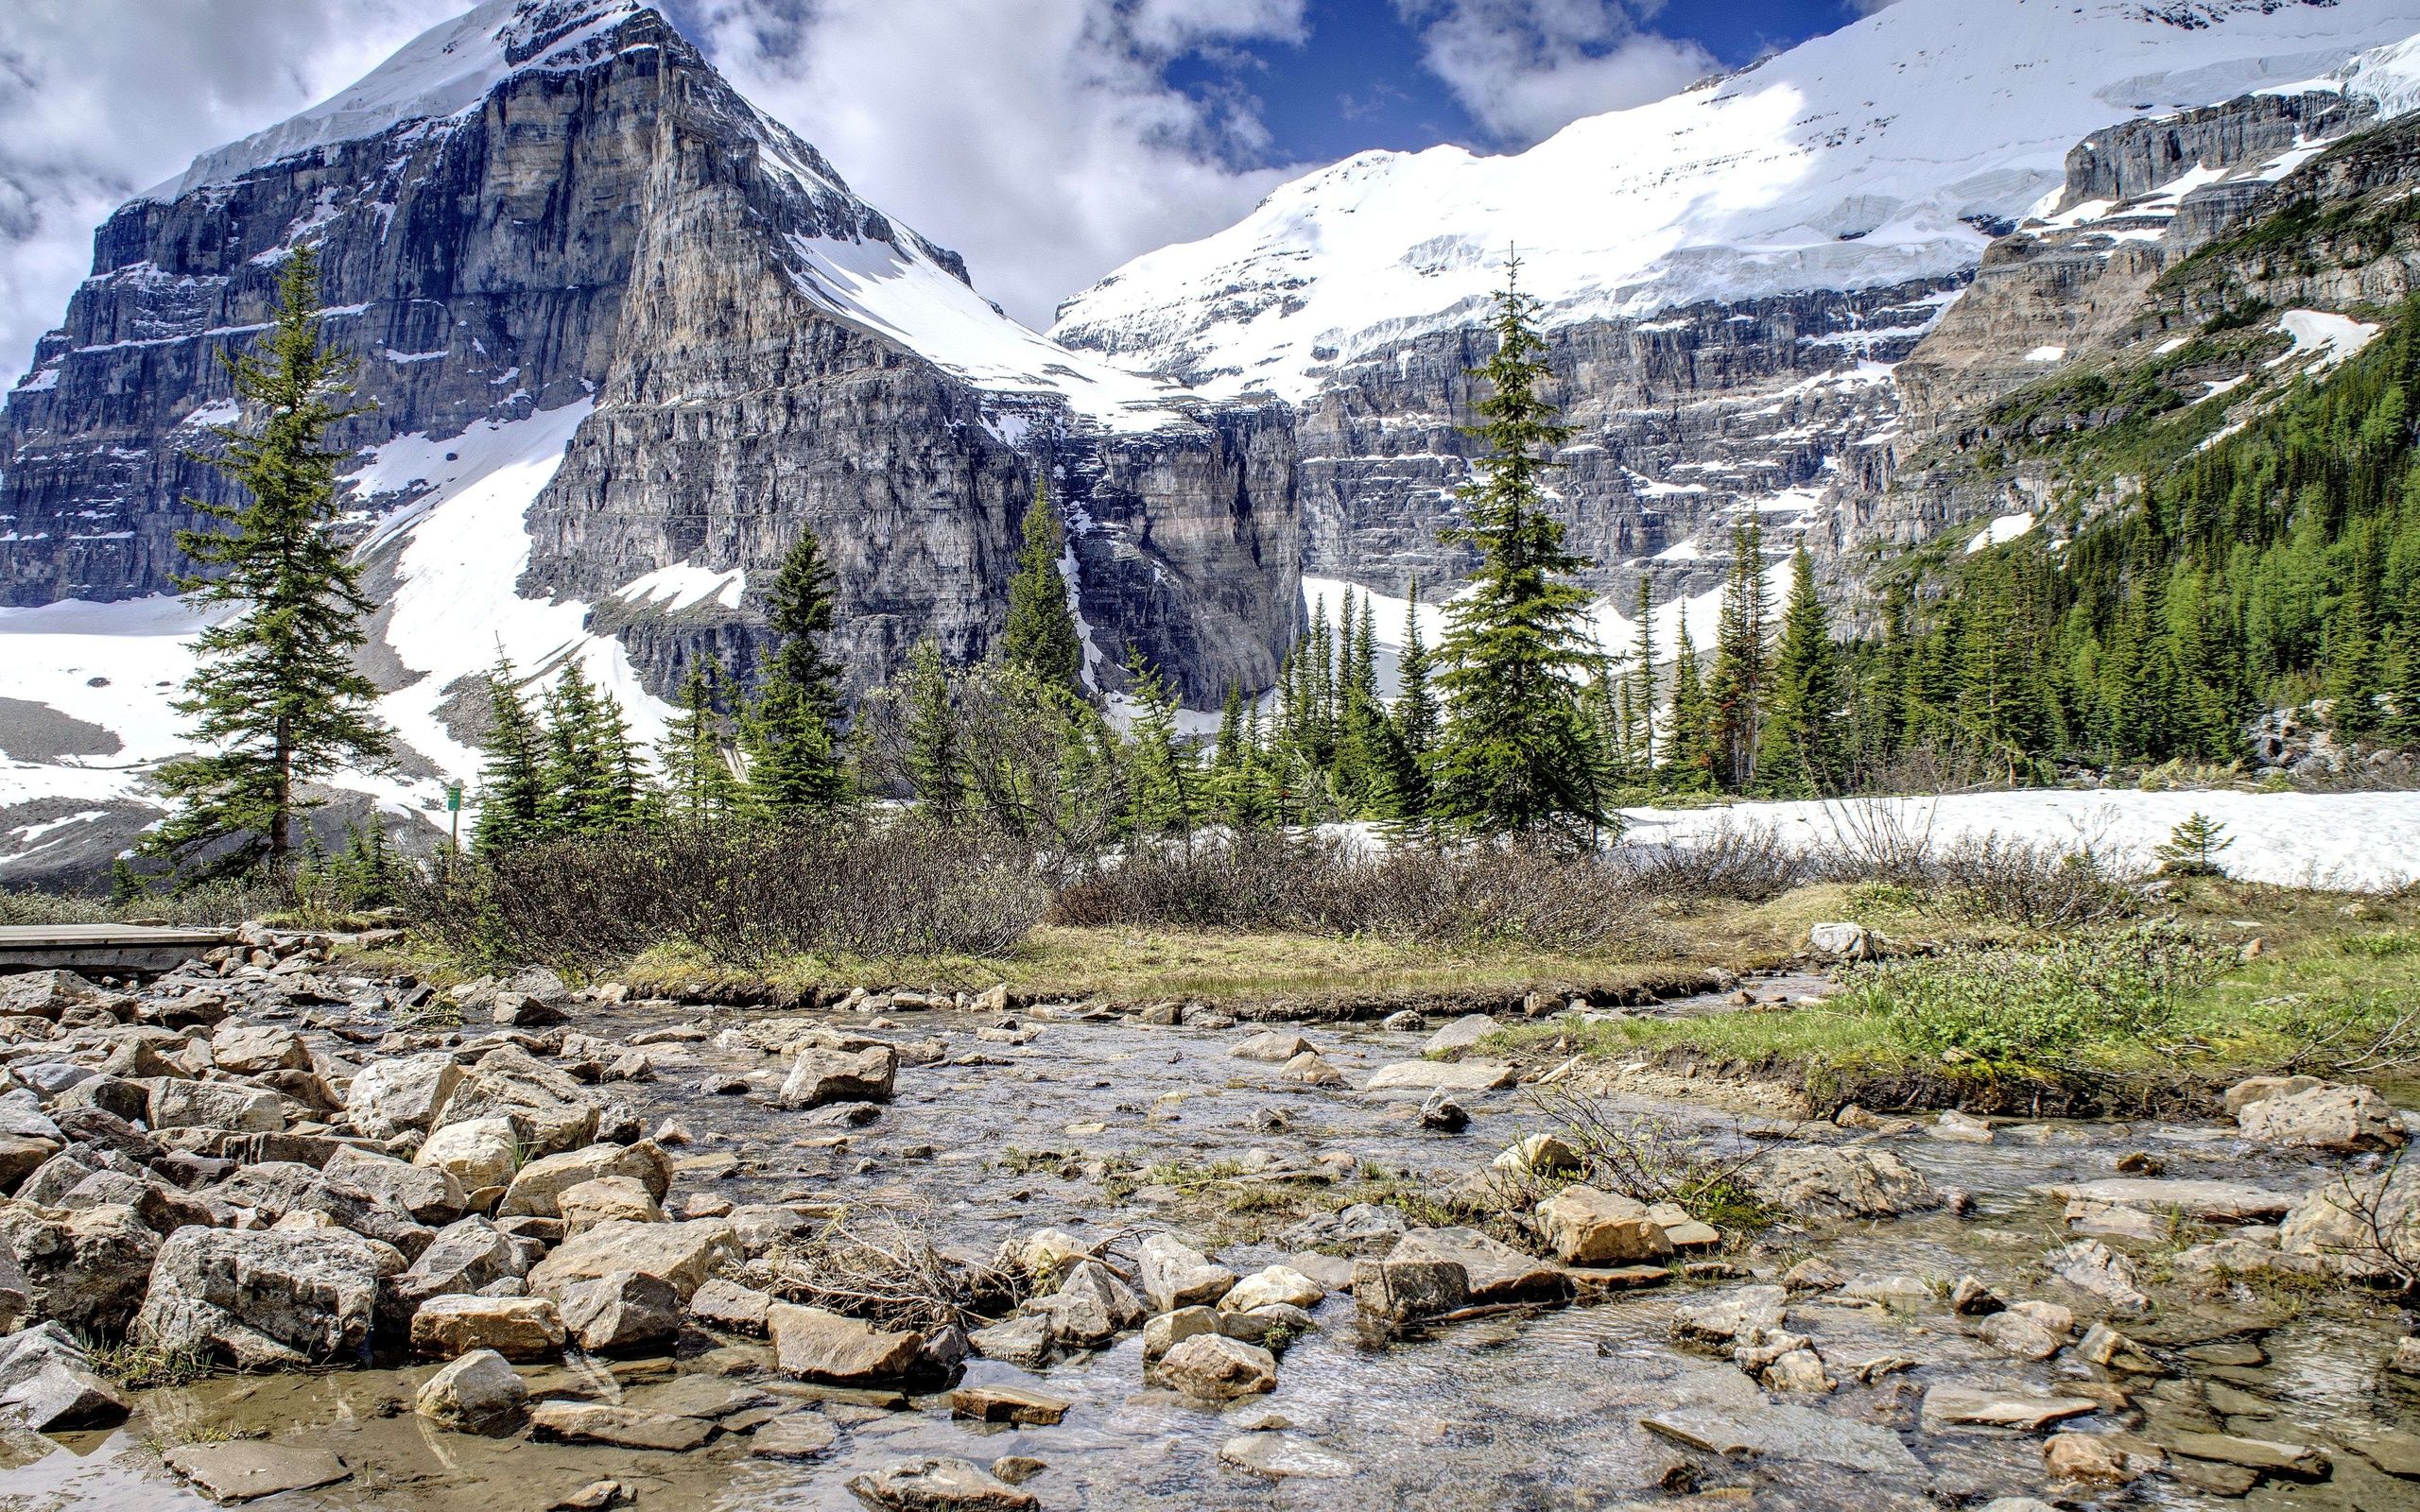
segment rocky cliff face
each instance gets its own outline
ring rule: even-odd
[[[1072,527],[1080,605],[1107,663],[1136,644],[1202,703],[1233,682],[1265,686],[1299,619],[1289,441],[1260,405],[1213,406],[1056,349],[1010,323],[967,285],[963,265],[856,198],[820,154],[741,99],[660,14],[626,0],[493,0],[306,118],[201,159],[184,180],[121,209],[96,235],[95,271],[9,400],[0,485],[0,594],[12,605],[162,593],[181,568],[174,532],[198,523],[181,499],[222,497],[219,479],[184,455],[233,411],[218,359],[260,328],[286,249],[307,240],[322,256],[329,337],[360,357],[359,392],[375,405],[337,438],[361,450],[594,404],[553,477],[528,506],[525,596],[597,605],[589,629],[616,636],[658,691],[708,646],[746,667],[757,652],[758,590],[804,525],[823,539],[843,593],[836,646],[861,689],[927,635],[957,656],[980,655],[1001,621],[1020,513],[1042,469]],[[622,590],[667,568],[731,576],[738,590],[673,610]],[[407,471],[376,466],[375,513],[429,487]],[[431,94],[425,78],[463,71]]]

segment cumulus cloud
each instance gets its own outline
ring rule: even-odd
[[[1641,24],[1660,7],[1660,0],[1395,0],[1397,11],[1421,32],[1425,65],[1443,81],[1479,126],[1507,146],[1527,146],[1582,117],[1658,99],[1716,70],[1716,60],[1696,43],[1657,36]]]
[[[0,30],[0,364],[3,386],[24,370],[36,338],[57,321],[69,294],[89,269],[92,230],[124,198],[179,172],[198,152],[273,124],[359,77],[407,38],[463,8],[460,0],[9,0]]]
[[[1047,327],[1058,301],[1132,256],[1166,244],[1202,236],[1231,224],[1290,171],[1263,165],[1270,146],[1243,65],[1235,87],[1188,93],[1167,82],[1167,65],[1191,52],[1236,60],[1245,44],[1298,43],[1306,33],[1303,0],[690,0],[691,31],[742,92],[817,145],[864,198],[967,258],[978,287],[1029,325]]]

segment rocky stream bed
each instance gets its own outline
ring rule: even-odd
[[[269,1496],[273,1506],[487,1512],[522,1508],[1575,1508],[1676,1503],[1780,1509],[2241,1504],[2275,1508],[2420,1508],[2420,1348],[2365,1251],[2356,1193],[2383,1188],[2383,1218],[2420,1232],[2420,1177],[2394,1163],[2415,1121],[2364,1089],[2273,1081],[2238,1091],[2236,1125],[1882,1118],[1743,1120],[1701,1099],[1644,1096],[1599,1062],[1496,1063],[1470,1045],[1483,1022],[1249,1025],[1173,1004],[1142,1013],[896,993],[787,1013],[568,992],[543,972],[443,998],[412,980],[360,977],[320,939],[251,931],[250,945],[141,986],[41,973],[0,979],[0,1507],[182,1508]],[[1573,1180],[1538,1082],[1623,1126],[1729,1159],[1780,1221],[1735,1235]],[[889,1245],[929,1235],[969,1327],[853,1317],[811,1261],[837,1232]],[[1432,1206],[1474,1184],[1536,1201],[1488,1239]],[[1737,1005],[1712,996],[1643,1011],[1705,1013]],[[128,1361],[172,1383],[121,1388]]]

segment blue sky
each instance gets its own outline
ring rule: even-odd
[[[1481,149],[1513,146],[1478,124],[1444,82],[1425,65],[1423,38],[1394,0],[1307,0],[1306,37],[1300,43],[1268,41],[1198,50],[1176,60],[1166,71],[1170,83],[1199,96],[1239,88],[1257,97],[1270,136],[1268,162],[1326,162],[1370,148],[1416,149],[1447,141]],[[1697,44],[1727,69],[1854,21],[1863,11],[1848,0],[1669,0],[1639,23],[1641,30]]]

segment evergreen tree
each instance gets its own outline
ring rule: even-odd
[[[1773,659],[1771,705],[1764,732],[1764,782],[1770,790],[1789,797],[1809,797],[1829,791],[1839,776],[1843,746],[1840,665],[1826,613],[1817,593],[1809,557],[1803,547],[1793,555],[1791,586]]]
[[[1173,690],[1137,648],[1131,648],[1127,667],[1135,690],[1128,763],[1133,833],[1139,836],[1189,833],[1195,816],[1190,754],[1179,747],[1175,720],[1177,704]]]
[[[1715,787],[1718,754],[1714,728],[1714,711],[1700,671],[1697,653],[1685,618],[1680,622],[1673,673],[1668,731],[1665,740],[1666,758],[1660,769],[1670,785],[1683,792],[1704,792]]]
[[[588,683],[576,663],[567,663],[546,700],[541,764],[543,793],[539,808],[542,833],[548,836],[606,833],[636,823],[643,816],[642,773],[617,700]]]
[[[1082,645],[1060,565],[1063,547],[1060,521],[1048,499],[1046,478],[1038,472],[1033,497],[1024,516],[1022,543],[1010,589],[1008,615],[1001,641],[1000,657],[1007,663],[1024,665],[1045,683],[1077,696],[1082,696]]]
[[[925,813],[944,822],[957,822],[963,811],[966,782],[950,679],[937,643],[927,638],[913,647],[906,675],[908,713],[906,740],[908,775]]]
[[[1720,785],[1731,791],[1746,791],[1755,779],[1770,651],[1761,524],[1754,512],[1734,528],[1731,547],[1733,559],[1720,608],[1714,669],[1706,691],[1712,710],[1715,773]]]
[[[543,837],[545,829],[544,757],[539,725],[522,694],[510,661],[501,658],[488,676],[491,725],[479,786],[479,811],[474,827],[473,845],[480,854],[495,856]]]
[[[1401,823],[1416,823],[1427,817],[1430,802],[1428,776],[1439,734],[1441,716],[1430,684],[1431,663],[1420,625],[1419,583],[1415,577],[1407,583],[1408,603],[1406,642],[1399,662],[1398,696],[1389,714],[1384,809],[1388,816]]]
[[[690,822],[715,822],[730,817],[738,805],[742,788],[731,758],[731,737],[727,713],[728,681],[718,660],[710,653],[692,663],[682,686],[678,713],[670,723],[659,749],[669,813]]]
[[[1517,259],[1497,300],[1495,353],[1475,372],[1492,390],[1477,406],[1482,423],[1464,430],[1486,444],[1488,455],[1474,463],[1477,479],[1461,490],[1466,524],[1443,532],[1443,540],[1474,545],[1481,560],[1470,592],[1450,604],[1441,679],[1450,716],[1434,765],[1432,808],[1449,825],[1480,833],[1532,833],[1578,824],[1594,829],[1610,821],[1591,758],[1589,730],[1580,700],[1599,664],[1586,629],[1590,596],[1572,577],[1591,564],[1564,547],[1564,525],[1547,512],[1544,478],[1553,451],[1572,435],[1542,390],[1550,378],[1535,326],[1536,301],[1517,289]]]
[[[1629,702],[1636,728],[1636,765],[1651,778],[1656,769],[1654,714],[1659,705],[1653,638],[1654,595],[1651,577],[1642,572],[1638,587],[1636,604],[1637,613],[1636,662],[1633,670]]]
[[[837,733],[841,715],[838,669],[822,647],[821,639],[832,628],[835,608],[832,579],[813,530],[802,526],[800,538],[785,557],[768,600],[768,624],[777,641],[744,729],[749,752],[748,795],[753,809],[786,821],[830,812],[847,798],[847,782]]]
[[[377,690],[353,664],[352,653],[366,642],[359,619],[372,607],[360,589],[360,569],[326,529],[336,514],[336,467],[345,455],[324,445],[327,429],[367,407],[348,404],[353,360],[321,345],[319,334],[320,293],[316,252],[300,246],[286,259],[271,325],[258,351],[222,358],[236,395],[264,413],[256,430],[233,423],[212,427],[225,453],[202,457],[248,495],[240,506],[184,501],[226,529],[179,532],[178,546],[202,572],[178,580],[191,602],[231,610],[195,642],[198,664],[174,710],[193,721],[189,733],[206,752],[167,763],[153,777],[174,809],[147,845],[170,859],[231,840],[213,869],[232,870],[259,861],[275,876],[287,872],[296,816],[310,805],[300,785],[345,767],[375,765],[388,754],[388,739],[370,709]]]
[[[2197,810],[2174,827],[2169,839],[2153,849],[2156,856],[2162,863],[2162,871],[2178,877],[2224,876],[2224,871],[2217,857],[2233,845],[2235,840],[2224,833],[2223,826]]]

